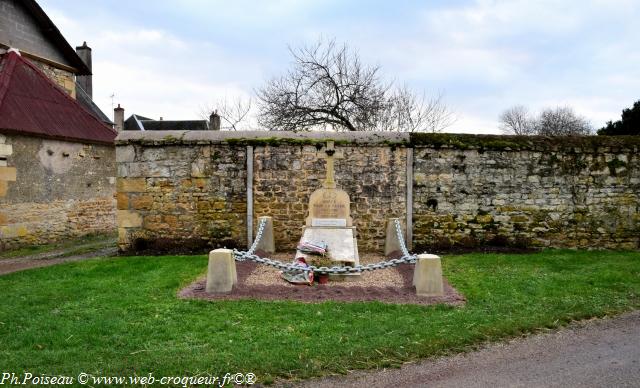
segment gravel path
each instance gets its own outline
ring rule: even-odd
[[[330,287],[338,286],[347,288],[352,287],[369,287],[373,286],[382,287],[393,287],[403,283],[403,276],[394,267],[363,273],[359,276],[355,276],[346,281],[331,281],[325,286]],[[261,286],[279,285],[290,288],[298,288],[301,286],[288,283],[281,278],[281,271],[273,267],[265,265],[260,265],[246,278],[246,285]],[[387,260],[383,255],[366,253],[361,255],[360,262],[363,265]],[[291,262],[293,255],[284,253],[278,253],[270,255],[273,258],[285,262]]]
[[[117,252],[117,247],[102,247],[93,251],[80,254],[61,257],[65,254],[65,251],[60,251],[50,252],[33,255],[0,260],[0,275],[11,273],[28,269],[50,266],[66,262],[79,261],[99,257],[114,256]]]
[[[295,386],[306,387],[416,387],[420,386],[433,387],[640,387],[640,310],[613,318],[579,322],[553,333],[536,335],[504,343],[492,344],[478,351],[405,365],[401,369],[385,370],[373,372],[357,372],[347,375],[307,381]],[[286,383],[282,386],[294,386]]]

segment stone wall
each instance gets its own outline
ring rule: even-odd
[[[365,251],[379,251],[383,249],[386,227],[386,217],[401,216],[405,214],[406,202],[406,149],[383,146],[361,146],[340,146],[344,159],[336,159],[335,166],[337,185],[349,194],[354,224],[356,226],[359,249]],[[300,238],[302,229],[308,212],[309,197],[314,190],[320,188],[325,177],[324,149],[318,150],[315,145],[283,145],[279,146],[256,146],[254,153],[254,216],[273,216],[276,227],[274,231],[276,246],[285,249],[293,249]]]
[[[544,139],[513,141],[509,144],[468,142],[466,147],[453,143],[436,148],[428,141],[423,145],[416,145],[414,163],[414,242],[418,248],[446,248],[453,245],[471,247],[482,245],[499,245],[637,249],[640,236],[640,161],[638,157],[638,139],[619,140],[599,137],[583,139]]]
[[[26,245],[47,243],[77,236],[94,233],[109,233],[115,231],[115,151],[113,146],[95,145],[45,139],[16,135],[0,134],[0,250]]]
[[[246,156],[244,148],[207,144],[173,145],[168,141],[169,145],[155,146],[128,145],[117,149],[118,172],[117,185],[117,206],[120,248],[124,250],[144,250],[148,249],[167,250],[197,250],[217,246],[233,247],[246,245]]]
[[[75,79],[74,74],[68,71],[58,68],[46,63],[37,60],[29,59],[34,64],[41,70],[53,81],[57,84],[70,95],[74,98],[76,98],[76,92]]]
[[[120,248],[125,250],[184,243],[211,246],[247,246],[247,217],[255,225],[257,216],[274,216],[276,247],[290,250],[300,237],[311,192],[320,187],[324,174],[323,146],[327,140],[335,140],[337,150],[346,157],[336,160],[336,182],[350,196],[352,217],[357,228],[359,248],[363,251],[380,251],[383,245],[386,218],[397,217],[408,220],[416,250],[444,249],[454,246],[474,247],[481,245],[577,247],[638,249],[640,230],[640,167],[637,155],[640,144],[639,138],[592,137],[573,139],[492,136],[359,133],[247,133],[200,131],[183,132],[171,131],[159,133],[142,132],[122,133],[117,140]],[[247,156],[251,157],[252,190],[247,192]]]

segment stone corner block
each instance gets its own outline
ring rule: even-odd
[[[441,260],[439,256],[430,254],[422,254],[418,256],[414,271],[413,284],[416,288],[416,294],[419,296],[440,296],[444,294],[443,279],[442,273]]]
[[[117,210],[117,220],[119,228],[133,228],[142,226],[142,217],[139,213],[127,210]]]
[[[21,224],[14,224],[0,227],[0,235],[4,238],[12,238],[23,237],[29,234],[29,231],[25,225]]]
[[[116,188],[118,192],[146,192],[146,178],[122,178],[118,177],[116,183]]]
[[[208,268],[205,291],[208,293],[225,293],[230,292],[235,284],[237,284],[237,275],[235,261],[232,250],[228,249],[214,249],[209,254]]]
[[[117,241],[119,249],[122,251],[129,247],[130,239],[129,241],[129,236],[127,232],[127,229],[120,227],[118,229],[118,241]]]
[[[16,181],[16,168],[14,167],[0,167],[0,181]]]
[[[13,151],[12,145],[8,144],[1,144],[0,142],[0,156],[2,156],[4,157],[12,155]]]

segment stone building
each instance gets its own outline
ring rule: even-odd
[[[31,0],[0,0],[0,250],[25,245],[45,243],[90,233],[112,232],[115,228],[115,152],[113,142],[116,136],[111,122],[92,101],[91,68],[91,50],[86,43],[74,50],[36,2]]]
[[[96,106],[92,99],[91,56],[91,48],[85,43],[74,50],[65,39],[55,25],[37,3],[32,0],[0,0],[0,54],[12,47],[20,50],[21,55],[42,70],[45,74],[73,97],[92,114],[107,124],[112,126],[113,122]]]

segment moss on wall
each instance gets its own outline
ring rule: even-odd
[[[593,151],[607,147],[615,149],[613,151],[625,149],[637,151],[640,147],[640,136],[620,136],[616,137],[602,136],[568,137],[522,136],[488,135],[459,134],[437,133],[411,133],[409,145],[416,147],[451,148],[464,150],[471,149],[502,151],[535,150],[572,150],[578,148],[578,152]]]

